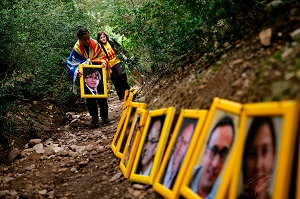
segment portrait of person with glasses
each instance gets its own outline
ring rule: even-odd
[[[166,170],[165,171],[161,180],[161,183],[167,188],[172,189],[177,177],[178,172],[183,160],[185,156],[186,151],[188,147],[192,136],[194,132],[195,126],[197,122],[197,120],[189,119],[184,119],[181,125],[180,130],[177,136],[174,146],[172,150],[172,153],[167,164]]]
[[[234,141],[234,135],[235,135],[233,119],[229,116],[225,115],[219,119],[213,128],[207,139],[205,149],[202,160],[201,165],[195,167],[190,181],[189,186],[193,191],[203,198],[209,199],[214,198],[220,181],[219,175],[222,171],[223,167]]]
[[[144,144],[139,162],[138,170],[137,170],[140,175],[149,175],[152,167],[153,162],[157,149],[157,147],[159,140],[164,121],[159,117],[155,117],[157,118],[152,118],[150,123],[149,128],[150,129],[147,134],[147,137]]]

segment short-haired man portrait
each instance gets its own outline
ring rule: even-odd
[[[229,116],[226,115],[220,118],[212,130],[207,140],[202,160],[201,165],[194,168],[194,172],[190,181],[190,188],[196,193],[203,198],[209,199],[214,198],[220,181],[219,176],[222,170],[228,154],[233,144],[235,135],[233,119]]]
[[[161,119],[157,118],[152,118],[152,125],[150,125],[150,129],[148,132],[147,137],[145,141],[140,159],[140,161],[138,171],[140,175],[149,175],[152,167],[153,162],[156,152],[159,139],[163,125],[163,121]]]
[[[101,80],[101,76],[100,72],[96,69],[92,68],[86,68],[88,69],[84,69],[83,72],[85,85],[84,86],[84,93],[87,94],[92,94],[94,95],[99,94],[98,87],[99,83]]]
[[[164,174],[162,178],[161,183],[167,188],[172,189],[177,177],[178,172],[183,160],[185,156],[186,151],[188,147],[192,136],[194,132],[195,126],[197,122],[197,120],[188,119],[184,119],[182,124],[173,148],[172,153],[170,157]]]

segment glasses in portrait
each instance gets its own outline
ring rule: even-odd
[[[208,113],[206,121],[202,131],[198,139],[198,144],[195,148],[195,151],[189,163],[186,167],[186,176],[183,178],[180,190],[180,194],[188,198],[218,198],[216,194],[220,193],[225,194],[230,181],[230,176],[232,167],[229,165],[233,163],[238,134],[239,122],[242,105],[238,103],[223,99],[215,98]]]
[[[152,118],[149,128],[149,131],[146,137],[143,148],[142,149],[142,153],[140,158],[138,167],[137,171],[140,175],[144,175],[149,176],[157,149],[158,144],[162,129],[165,118],[164,117],[158,117]]]
[[[233,117],[224,113],[224,116],[220,117],[210,132],[205,144],[203,154],[199,164],[194,167],[193,174],[189,183],[190,188],[198,195],[203,198],[210,197],[214,198],[217,190],[218,185],[219,185],[221,180],[219,177],[222,171],[230,150],[234,143],[235,133],[235,129]]]
[[[162,159],[162,155],[166,146],[167,140],[175,113],[175,107],[170,107],[168,108],[153,110],[149,111],[147,119],[138,150],[137,154],[135,158],[133,168],[130,176],[130,180],[135,181],[141,182],[147,184],[152,184],[157,172]]]

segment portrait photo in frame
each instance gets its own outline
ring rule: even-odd
[[[122,158],[125,146],[132,124],[136,111],[137,108],[141,108],[145,109],[147,104],[146,103],[136,102],[130,102],[129,104],[129,108],[126,114],[127,114],[126,118],[124,122],[123,127],[120,133],[120,136],[117,142],[115,155],[119,158],[121,159]]]
[[[207,110],[201,110],[183,109],[180,113],[170,140],[167,146],[167,148],[156,178],[154,180],[153,187],[155,191],[159,193],[166,198],[175,198],[179,190],[180,182],[178,182],[183,176],[179,177],[178,174],[184,161],[188,161],[193,153],[193,150],[196,144],[196,141],[200,133],[206,118]]]
[[[289,198],[289,194],[294,154],[297,137],[297,133],[299,121],[299,104],[295,101],[279,101],[277,102],[269,102],[251,103],[245,104],[241,116],[241,120],[240,133],[243,138],[239,145],[240,150],[237,154],[237,168],[234,172],[229,194],[230,198],[234,199],[239,198]]]
[[[134,159],[135,158],[137,149],[139,145],[141,136],[144,128],[148,113],[148,110],[140,108],[137,108],[134,117],[126,143],[124,150],[123,155],[120,162],[120,168],[125,178],[128,178],[130,174]]]
[[[81,98],[106,98],[108,97],[107,84],[107,74],[106,70],[102,65],[98,65],[80,64],[79,66],[79,70],[83,72],[83,74],[80,78],[80,88]]]
[[[122,111],[120,119],[118,123],[117,129],[110,146],[115,155],[117,151],[116,150],[117,144],[124,126],[127,115],[128,109],[129,111],[130,103],[132,102],[134,95],[133,93],[128,90],[126,90],[125,93],[124,102],[122,107]]]
[[[175,107],[170,107],[154,110],[149,110],[147,118],[145,125],[135,158],[129,179],[132,181],[139,182],[144,184],[148,184],[152,185],[156,175],[162,159],[168,139],[175,113]]]
[[[207,115],[205,123],[197,140],[197,144],[194,149],[189,162],[183,162],[181,169],[178,174],[179,176],[184,175],[178,193],[185,198],[196,199],[207,198],[225,198],[232,175],[233,164],[235,159],[235,155],[237,148],[237,144],[239,141],[239,132],[238,132],[240,120],[240,115],[242,108],[242,104],[224,99],[216,98],[213,101]],[[215,195],[221,194],[221,197]]]

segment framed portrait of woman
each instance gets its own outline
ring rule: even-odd
[[[128,116],[127,112],[129,111],[130,105],[133,99],[134,95],[133,93],[128,90],[125,91],[124,103],[122,107],[122,111],[120,119],[118,123],[117,129],[110,146],[115,155],[117,151],[117,144],[120,138],[122,130],[124,129],[125,121],[127,116]]]
[[[214,98],[211,106],[208,112],[205,123],[197,140],[196,139],[197,144],[194,149],[189,162],[183,162],[181,169],[178,175],[183,175],[181,184],[178,194],[186,198],[194,199],[209,198],[224,198],[228,188],[232,174],[233,165],[237,148],[237,144],[239,141],[239,131],[238,133],[240,119],[240,115],[242,108],[242,104],[224,99]],[[222,195],[221,197],[216,194]]]
[[[106,69],[101,65],[96,65],[80,64],[79,66],[79,70],[83,72],[83,74],[80,78],[80,88],[81,98],[106,98],[108,97],[107,84],[107,78]]]
[[[175,107],[170,107],[154,110],[149,110],[148,114],[144,129],[139,144],[135,158],[133,164],[129,179],[132,181],[134,181],[146,184],[153,184],[154,179],[156,175],[162,159],[168,139],[175,113]]]
[[[133,123],[133,121],[136,111],[137,108],[141,108],[145,109],[147,104],[146,103],[134,102],[130,102],[129,107],[129,108],[126,114],[127,114],[123,125],[122,131],[120,132],[120,136],[117,142],[115,153],[116,156],[121,159],[123,155],[125,145],[130,131],[130,129]]]
[[[240,132],[243,139],[239,144],[240,149],[237,155],[239,161],[237,161],[237,168],[234,172],[229,194],[230,198],[289,198],[289,192],[295,146],[297,138],[297,130],[299,122],[299,104],[295,101],[280,101],[278,102],[265,102],[244,104],[244,106],[241,117],[241,121]]]
[[[159,193],[166,198],[175,198],[179,189],[181,183],[180,181],[183,176],[178,176],[181,166],[183,162],[188,162],[193,152],[197,139],[200,134],[202,127],[206,118],[207,110],[201,110],[183,109],[180,113],[170,140],[167,146],[167,148],[156,178],[154,180],[153,187],[155,191]]]
[[[129,178],[130,173],[136,153],[137,149],[139,145],[141,136],[144,128],[148,113],[148,110],[140,108],[137,108],[132,123],[124,149],[123,155],[120,162],[120,168],[125,178]]]

